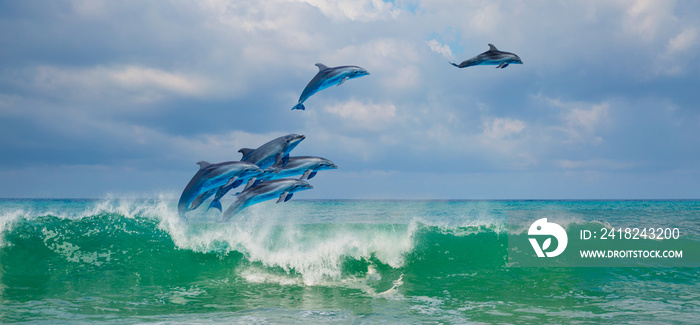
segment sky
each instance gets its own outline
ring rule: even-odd
[[[77,198],[178,196],[198,168],[197,161],[223,162],[240,159],[239,148],[255,148],[276,137],[292,133],[307,135],[291,155],[319,156],[332,160],[340,169],[320,172],[311,182],[315,189],[298,193],[297,199],[699,199],[700,189],[700,1],[597,0],[573,1],[388,1],[372,0],[167,1],[0,1],[0,198]],[[319,92],[305,102],[306,111],[291,111],[303,89],[318,71],[315,62],[329,66],[358,65],[371,74]],[[524,63],[497,70],[492,65],[460,69],[450,66],[486,51],[489,43],[520,56]]]

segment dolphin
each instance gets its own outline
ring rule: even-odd
[[[240,183],[248,178],[261,174],[263,171],[256,165],[250,162],[232,161],[213,164],[205,161],[201,161],[197,163],[201,167],[198,171],[192,178],[183,191],[178,204],[178,210],[181,216],[187,211],[192,210],[208,197],[197,199],[200,195],[208,193],[214,194],[210,191],[219,187]],[[195,206],[191,204],[195,201],[199,201]]]
[[[256,186],[248,188],[239,194],[236,199],[223,214],[224,220],[228,220],[234,215],[246,207],[265,201],[278,198],[277,203],[289,201],[295,192],[314,188],[307,182],[302,180],[292,179],[277,179],[279,180],[265,181]]]
[[[479,65],[497,65],[497,67],[502,69],[506,67],[510,64],[523,64],[522,60],[515,54],[508,52],[499,51],[493,44],[488,44],[490,48],[489,50],[474,57],[470,59],[464,61],[458,65],[454,63],[450,62],[454,67],[462,68]]]
[[[305,139],[305,135],[290,134],[272,140],[255,149],[245,148],[240,149],[239,151],[243,156],[241,160],[252,163],[258,166],[262,169],[265,169],[275,164],[282,162],[285,164],[289,157],[289,153],[303,140]]]
[[[295,157],[290,157],[286,165],[274,165],[257,178],[267,181],[277,179],[286,178],[298,175],[303,175],[298,179],[303,180],[307,180],[313,178],[319,170],[335,169],[339,168],[334,163],[327,159],[319,157],[307,156],[299,156]]]
[[[308,84],[303,91],[296,105],[291,110],[305,110],[305,106],[303,104],[308,98],[317,92],[334,85],[340,86],[342,84],[347,80],[361,77],[370,74],[367,70],[358,66],[342,66],[330,68],[320,63],[314,64],[319,68],[319,72],[315,76]]]

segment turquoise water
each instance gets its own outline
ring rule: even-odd
[[[700,319],[700,269],[691,267],[543,268],[508,267],[507,212],[517,210],[578,210],[678,211],[673,220],[654,220],[663,224],[680,225],[690,233],[700,233],[700,201],[291,201],[283,204],[265,203],[248,208],[227,223],[219,223],[217,214],[198,211],[184,219],[177,217],[175,200],[163,198],[148,200],[0,200],[0,323],[26,322],[36,324],[75,323],[329,323],[674,323],[697,323]],[[623,224],[630,220],[611,220]]]

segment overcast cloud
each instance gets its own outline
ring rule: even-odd
[[[239,148],[256,147],[273,138],[293,132],[308,136],[292,155],[316,155],[332,160],[341,168],[324,172],[311,181],[316,189],[302,193],[301,198],[554,199],[700,198],[700,64],[700,3],[692,1],[414,1],[345,0],[197,1],[75,1],[0,1],[0,177],[0,197],[101,197],[107,194],[147,196],[179,193],[196,171],[199,159],[214,162],[240,159]],[[305,102],[306,111],[291,111],[305,85],[316,74],[316,62],[330,66],[361,65],[372,74],[317,93]],[[520,56],[525,63],[497,70],[492,65],[457,69],[447,62],[460,62],[487,50],[489,43]]]

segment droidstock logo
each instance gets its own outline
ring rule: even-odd
[[[543,235],[554,236],[557,240],[557,248],[551,251],[545,252],[551,245],[551,237],[547,238],[540,246],[536,238],[529,238],[529,240],[538,257],[554,257],[560,255],[566,248],[568,241],[568,237],[564,229],[559,225],[555,223],[551,223],[547,222],[547,218],[543,218],[534,222],[530,227],[528,231],[528,235],[533,235],[538,236]]]

